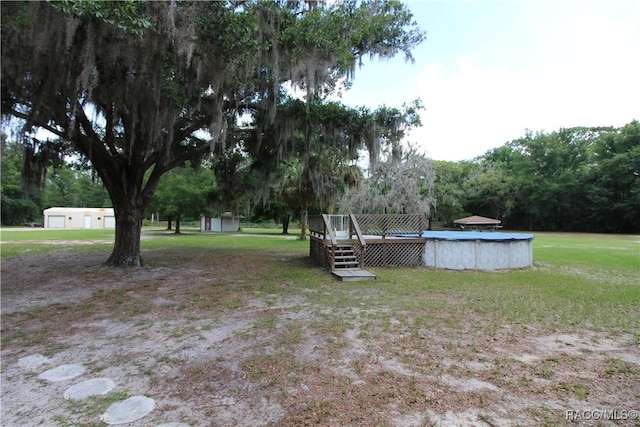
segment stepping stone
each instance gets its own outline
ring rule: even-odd
[[[141,396],[133,396],[121,402],[112,404],[100,418],[104,422],[111,425],[128,423],[139,419],[150,413],[155,407],[155,401],[149,397]]]
[[[18,364],[20,367],[29,369],[38,367],[44,364],[49,363],[51,359],[47,357],[40,354],[35,354],[23,357],[18,360]]]
[[[42,373],[37,377],[39,378],[54,382],[67,380],[78,376],[82,374],[85,370],[83,366],[75,364],[68,364],[66,365],[62,365],[56,368],[51,369]]]
[[[85,399],[91,396],[98,395],[105,395],[115,387],[115,383],[111,379],[105,378],[97,378],[93,379],[87,380],[72,386],[65,391],[63,395],[64,399],[69,400],[69,399],[76,400]]]

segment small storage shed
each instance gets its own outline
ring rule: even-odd
[[[115,229],[115,216],[113,208],[80,208],[58,207],[54,207],[43,210],[44,218],[43,224],[44,228],[71,229]]]
[[[242,216],[235,215],[230,212],[225,212],[216,217],[211,217],[201,216],[200,227],[200,232],[235,232],[239,231],[240,225],[240,220]]]

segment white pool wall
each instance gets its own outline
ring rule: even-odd
[[[423,262],[426,267],[459,270],[491,270],[508,269],[529,267],[533,265],[533,257],[532,244],[533,236],[524,234],[522,238],[513,238],[514,235],[499,236],[493,232],[491,237],[484,236],[476,238],[466,233],[459,240],[453,239],[449,236],[445,238],[438,238],[438,236],[426,236],[426,240],[423,257]]]

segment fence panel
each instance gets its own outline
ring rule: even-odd
[[[410,266],[419,266],[423,265],[422,259],[424,250],[424,243],[403,243],[396,240],[382,243],[368,243],[367,246],[364,264],[369,267]]]
[[[378,214],[356,214],[355,216],[363,234],[368,235],[379,235],[383,236],[399,234],[421,235],[422,231],[426,230],[427,222],[424,215],[394,214],[396,215]]]

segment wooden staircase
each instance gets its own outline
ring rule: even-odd
[[[366,250],[366,242],[354,215],[332,215],[322,214],[321,227],[311,227],[312,233],[317,233],[317,237],[322,239],[322,249],[314,253],[322,255],[322,263],[330,268],[332,274],[342,281],[352,281],[376,279],[376,275],[363,269]],[[312,242],[311,250],[313,259],[314,246]],[[354,245],[358,246],[359,250],[354,250]]]
[[[334,269],[359,268],[359,261],[356,256],[354,251],[352,245],[346,244],[339,244],[335,246]]]
[[[360,262],[351,244],[345,244],[337,243],[334,248],[334,258],[332,263],[333,267],[332,271],[333,275],[337,277],[342,281],[354,281],[376,279],[376,275],[366,270],[360,268]]]

